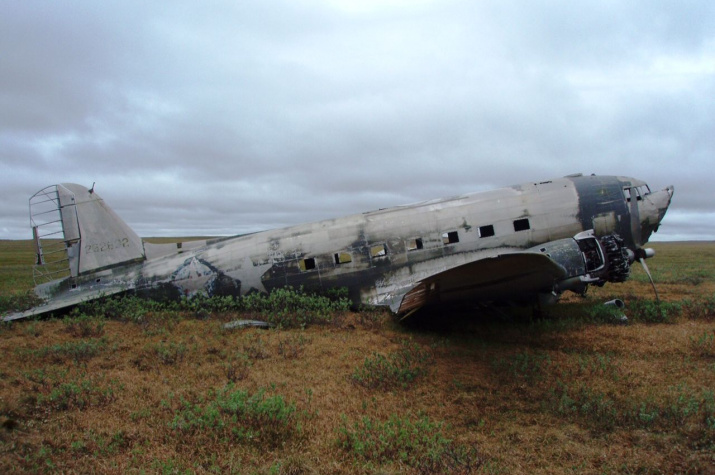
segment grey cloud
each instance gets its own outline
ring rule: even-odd
[[[676,185],[673,216],[704,216],[713,210],[709,197],[715,109],[711,100],[715,87],[713,23],[715,16],[710,2],[609,4],[556,2],[545,5],[516,2],[466,2],[457,0],[390,7],[367,3],[357,12],[318,1],[175,3],[162,7],[136,2],[75,3],[71,6],[14,1],[0,19],[0,44],[9,45],[0,62],[0,110],[0,156],[3,211],[0,237],[27,237],[27,198],[38,189],[56,182],[98,183],[98,192],[141,234],[232,234],[579,172],[630,175],[645,179],[655,187]],[[657,236],[712,236],[712,229],[673,219],[674,231]]]

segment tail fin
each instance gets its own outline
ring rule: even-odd
[[[116,264],[145,259],[145,255],[142,240],[95,192],[80,185],[66,183],[48,187],[35,194],[30,200],[30,212],[37,253],[37,264],[35,268],[35,283],[52,280],[70,275],[74,277],[87,272],[110,267]]]

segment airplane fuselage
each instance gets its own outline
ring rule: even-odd
[[[266,291],[286,285],[311,289],[347,287],[354,303],[389,306],[398,312],[405,294],[425,279],[482,260],[538,248],[542,244],[568,239],[590,229],[596,237],[617,234],[633,252],[656,230],[672,197],[672,188],[652,193],[643,182],[631,178],[578,175],[374,211],[231,238],[157,245],[118,235],[125,232],[122,226],[109,237],[99,234],[95,243],[89,235],[67,246],[74,258],[74,275],[38,287],[38,294],[49,299],[72,301],[131,289],[159,291],[166,294],[190,296],[198,292],[237,295],[255,291]],[[86,188],[65,184],[72,191],[79,215],[79,235],[83,230],[81,204],[99,199],[96,195],[80,196]],[[134,257],[111,258],[111,253],[124,252],[133,245]],[[91,271],[82,265],[90,255],[93,259]],[[455,294],[455,299],[469,298],[470,292]],[[448,301],[450,296],[445,293],[440,300]],[[483,300],[486,293],[473,293]]]

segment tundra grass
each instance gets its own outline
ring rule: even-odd
[[[657,313],[650,285],[636,264],[631,282],[592,289],[585,298],[570,296],[537,320],[527,311],[437,313],[429,327],[399,324],[382,312],[333,310],[310,320],[278,312],[280,322],[296,322],[279,329],[225,329],[223,323],[247,316],[224,302],[205,303],[206,313],[187,308],[166,309],[131,301],[79,310],[64,320],[32,320],[0,326],[0,473],[235,473],[278,474],[323,473],[713,473],[715,469],[715,285],[712,243],[657,243],[657,256],[648,262],[668,314]],[[2,296],[10,295],[24,278],[11,271],[14,242],[1,242]],[[628,325],[601,312],[602,301],[617,297],[625,300]]]
[[[32,274],[32,264],[35,258],[32,241],[28,240],[17,241],[11,240],[0,240],[0,312],[11,309],[18,305],[22,306],[22,301],[27,293],[30,292],[34,285]]]

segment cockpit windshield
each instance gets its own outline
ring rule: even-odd
[[[644,185],[629,187],[624,187],[623,189],[624,197],[627,202],[631,202],[631,196],[635,193],[637,201],[641,201],[644,197],[651,193],[649,186],[646,184],[642,184]]]

